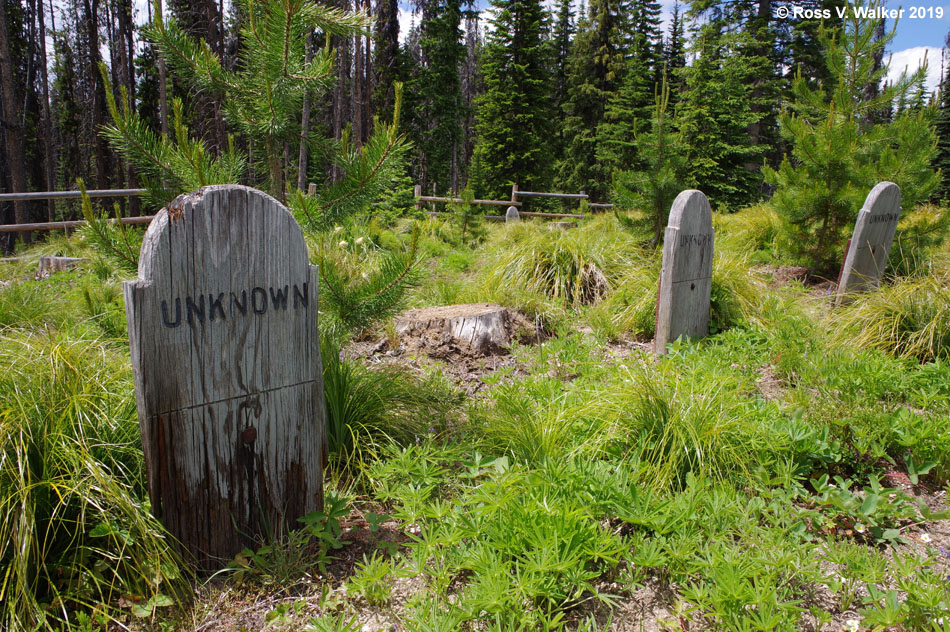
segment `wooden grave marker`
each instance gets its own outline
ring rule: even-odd
[[[710,205],[705,195],[697,190],[687,190],[680,193],[674,200],[666,229],[657,304],[655,351],[658,355],[665,353],[666,345],[682,336],[688,338],[701,338],[707,336],[709,321],[714,237]]]
[[[323,507],[322,474],[326,459],[323,380],[317,324],[317,267],[310,265],[302,231],[287,209],[263,192],[239,185],[208,186],[175,199],[152,220],[141,247],[138,280],[124,283],[136,398],[153,511],[203,569],[215,568],[267,534],[295,527],[297,518]]]
[[[886,267],[889,254],[900,216],[900,206],[901,194],[899,187],[892,182],[881,182],[872,189],[858,215],[852,239],[850,240],[841,271],[834,304],[839,305],[846,300],[847,295],[878,287]]]

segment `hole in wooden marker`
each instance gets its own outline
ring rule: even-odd
[[[247,427],[242,433],[242,438],[245,443],[251,443],[256,439],[257,433],[255,427]]]
[[[692,282],[690,287],[691,291],[695,289],[695,284],[693,283]]]

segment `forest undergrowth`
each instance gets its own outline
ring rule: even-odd
[[[321,312],[331,456],[326,507],[291,534],[246,550],[213,577],[193,577],[149,511],[135,408],[121,285],[129,273],[94,249],[89,233],[53,238],[0,265],[0,615],[7,629],[462,630],[950,630],[950,269],[948,248],[894,250],[890,267],[902,274],[835,310],[825,281],[788,279],[775,242],[778,230],[773,209],[764,204],[717,218],[710,337],[672,345],[663,358],[651,352],[660,252],[645,248],[611,215],[595,216],[571,230],[550,230],[540,222],[465,228],[444,220],[349,221],[310,242],[312,261],[332,262],[342,279],[379,268],[410,247],[419,250],[407,307],[491,301],[521,312],[545,333],[534,343],[517,343],[478,374],[479,392],[472,396],[440,360],[400,353],[391,316],[361,330],[347,329],[329,304]],[[85,257],[79,269],[34,279],[37,257],[48,252]],[[393,354],[358,355],[353,346],[368,342]]]

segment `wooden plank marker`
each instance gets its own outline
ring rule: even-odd
[[[286,208],[264,193],[241,185],[209,186],[175,199],[155,217],[144,238],[139,263],[139,279],[124,284],[136,396],[152,509],[204,571],[219,567],[247,546],[254,546],[261,538],[297,526],[295,519],[323,507],[322,471],[327,459],[322,372],[317,324],[317,267],[310,265],[301,229]]]
[[[697,190],[688,190],[680,193],[674,201],[665,233],[665,237],[657,307],[655,350],[656,354],[664,354],[668,343],[682,336],[688,338],[701,338],[707,336],[709,323],[714,237],[710,205],[704,194]]]
[[[517,207],[513,206],[508,206],[505,216],[505,223],[514,222],[520,222],[520,216]]]
[[[878,287],[887,265],[888,258],[900,215],[901,192],[896,184],[889,182],[881,182],[872,189],[858,215],[852,239],[841,270],[840,279],[835,298],[835,304],[839,305],[846,301],[848,295]]]

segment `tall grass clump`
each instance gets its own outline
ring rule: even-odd
[[[688,474],[713,480],[727,480],[747,476],[758,455],[781,448],[782,440],[764,420],[756,404],[715,371],[698,369],[684,374],[675,373],[672,360],[665,360],[658,367],[631,369],[629,383],[611,398],[619,423],[624,427],[627,447],[647,468],[646,480],[652,480],[658,489],[681,488],[686,482]]]
[[[346,358],[330,334],[321,337],[321,348],[326,406],[327,437],[329,450],[341,466],[364,461],[378,442],[385,440],[402,444],[410,443],[417,437],[446,431],[453,412],[460,405],[460,395],[438,376],[419,379],[406,368],[394,365],[371,368]]]
[[[772,205],[762,202],[745,208],[733,214],[714,214],[714,221],[716,236],[716,246],[730,251],[749,254],[758,253],[770,257],[776,253],[776,240],[779,235],[781,227],[780,218]]]
[[[489,451],[499,451],[512,456],[517,462],[534,465],[549,459],[558,460],[580,456],[591,456],[601,453],[613,435],[609,420],[599,413],[597,390],[588,383],[565,389],[562,380],[546,377],[537,377],[497,386],[491,400],[471,410],[470,417],[475,423],[480,439]]]
[[[121,596],[137,604],[139,614],[148,615],[157,606],[169,604],[185,593],[180,563],[161,525],[151,516],[146,498],[143,457],[140,445],[131,374],[124,359],[96,340],[68,339],[55,335],[1,334],[0,339],[0,620],[7,629],[53,628],[94,617],[110,618],[112,605]]]
[[[69,286],[75,279],[75,273],[59,273],[55,278],[36,280],[24,280],[16,279],[6,282],[0,282],[0,329],[7,327],[35,327],[45,325],[57,327],[62,326],[68,319],[72,311],[69,301]],[[58,291],[51,291],[50,285],[55,285]]]
[[[612,217],[602,216],[571,230],[551,230],[545,224],[524,222],[503,227],[495,236],[486,254],[487,262],[483,279],[484,287],[489,294],[496,294],[514,288],[536,293],[568,307],[596,303],[608,293],[613,282],[627,269],[638,264],[645,256],[634,238],[618,228]]]
[[[833,313],[830,318],[831,327],[840,328],[853,343],[866,348],[882,350],[900,358],[914,358],[922,362],[950,358],[950,274],[943,272],[917,278],[899,279],[874,291],[859,295],[847,306]]]

